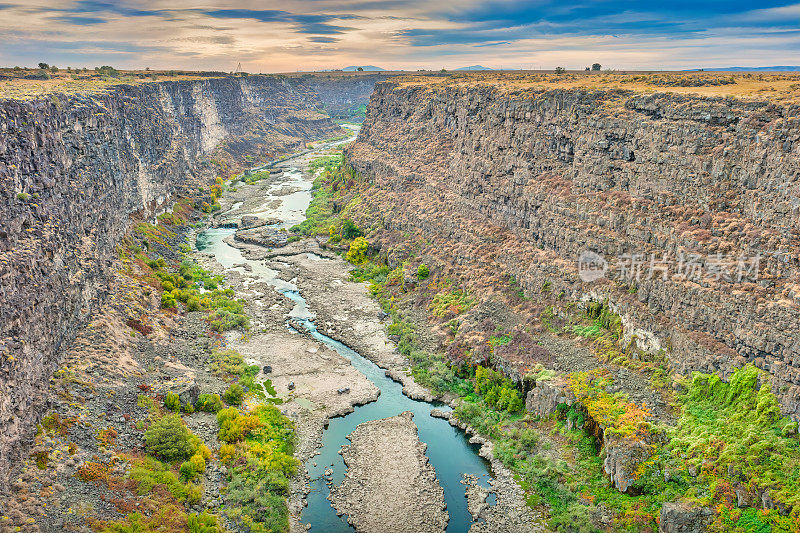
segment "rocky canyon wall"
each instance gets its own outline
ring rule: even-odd
[[[800,198],[800,107],[763,101],[617,90],[542,89],[442,80],[387,80],[376,85],[358,141],[347,151],[351,165],[375,183],[364,194],[359,207],[364,222],[419,241],[444,271],[488,290],[501,273],[514,276],[529,297],[569,300],[606,299],[623,318],[628,339],[648,351],[665,350],[677,372],[714,371],[724,376],[748,361],[771,373],[771,386],[789,415],[800,417],[800,270]],[[593,251],[606,261],[606,274],[593,282],[580,279],[577,260],[583,251]]]
[[[122,85],[94,94],[75,95],[53,94],[29,100],[0,100],[0,318],[0,472],[5,472],[21,439],[30,434],[41,411],[47,383],[57,365],[59,351],[68,344],[94,307],[92,303],[106,294],[108,274],[131,219],[147,220],[171,203],[176,195],[197,193],[197,187],[211,183],[220,170],[211,163],[215,149],[238,156],[253,155],[253,162],[303,147],[307,140],[333,136],[342,131],[326,116],[314,111],[326,103],[320,94],[297,80],[261,76]]]

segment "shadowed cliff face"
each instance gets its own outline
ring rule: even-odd
[[[40,412],[48,380],[57,365],[59,351],[66,347],[94,307],[93,303],[107,293],[108,274],[116,255],[116,246],[127,231],[131,219],[147,220],[168,206],[177,195],[197,195],[197,187],[210,183],[220,172],[213,151],[217,148],[226,162],[243,163],[244,155],[251,155],[256,162],[303,147],[307,140],[337,135],[341,129],[314,109],[325,103],[315,91],[296,80],[260,77],[157,83],[115,87],[111,92],[81,96],[53,95],[29,101],[0,100],[0,292],[0,472],[6,472],[15,446],[32,430]]]
[[[376,86],[361,133],[347,154],[353,167],[375,181],[364,193],[362,213],[382,213],[384,245],[410,239],[427,244],[423,251],[435,257],[444,271],[486,291],[503,274],[514,275],[528,296],[564,293],[565,299],[606,298],[623,317],[626,334],[645,351],[667,350],[673,367],[680,371],[701,370],[729,374],[732,368],[751,361],[772,374],[772,389],[781,398],[784,410],[798,419],[800,403],[800,344],[796,341],[800,298],[797,171],[800,166],[800,109],[756,101],[614,91],[503,89],[493,86],[384,81]],[[578,257],[583,250],[593,250],[609,263],[606,276],[586,283],[578,276]],[[641,276],[626,271],[626,254],[642,254]],[[685,269],[689,259],[700,265],[690,272]],[[669,270],[651,270],[651,260]]]

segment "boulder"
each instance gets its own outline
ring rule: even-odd
[[[175,391],[178,395],[182,405],[186,405],[189,404],[194,405],[198,400],[200,392],[199,386],[194,380],[192,382],[183,386]]]
[[[556,411],[557,405],[564,404],[571,405],[575,400],[574,395],[565,382],[561,380],[554,381],[539,381],[535,384],[534,388],[529,391],[526,398],[526,410],[538,416],[548,416]]]
[[[266,221],[254,215],[243,215],[239,224],[240,229],[247,229],[259,227],[266,224]]]

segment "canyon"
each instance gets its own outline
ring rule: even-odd
[[[800,321],[800,107],[795,76],[724,78],[696,72],[696,87],[675,86],[675,75],[474,73],[416,75],[322,73],[261,76],[197,76],[0,100],[0,428],[1,531],[98,530],[160,521],[179,531],[207,518],[216,530],[372,531],[405,517],[404,530],[491,531],[695,531],[740,526],[758,514],[775,531],[797,531],[800,506],[792,472],[800,462],[800,345],[794,332]],[[150,431],[174,415],[198,443],[185,462],[154,462]]]

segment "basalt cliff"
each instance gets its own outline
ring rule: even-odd
[[[384,81],[376,86],[361,133],[347,154],[349,164],[371,182],[351,212],[363,224],[375,228],[375,239],[396,266],[408,258],[410,249],[480,293],[491,294],[500,282],[511,279],[530,298],[557,311],[572,302],[605,301],[621,317],[626,339],[642,352],[667,354],[671,368],[678,373],[714,372],[726,379],[734,368],[750,363],[768,372],[772,390],[779,396],[783,412],[800,419],[800,344],[795,333],[800,322],[799,220],[800,212],[800,106],[771,103],[763,99],[740,99],[612,89],[605,90],[517,87],[500,83],[420,79]],[[536,363],[537,350],[515,355],[509,366],[519,371]],[[584,251],[597,254],[588,266],[597,276],[579,277],[579,259]]]
[[[215,177],[265,161],[273,156],[302,149],[307,141],[341,135],[341,128],[317,110],[327,107],[344,112],[364,103],[374,80],[340,78],[335,80],[253,76],[174,81],[115,86],[105,91],[86,94],[51,94],[27,100],[0,100],[0,280],[0,471],[7,474],[9,465],[25,451],[21,443],[30,435],[43,411],[49,379],[58,364],[60,352],[66,348],[97,304],[108,295],[109,270],[117,255],[117,246],[133,221],[147,221],[168,208],[178,196],[203,199]]]

